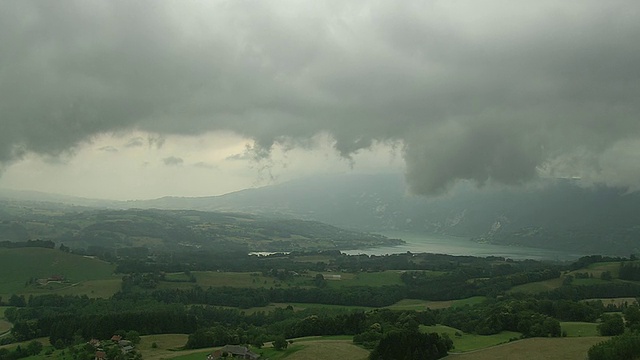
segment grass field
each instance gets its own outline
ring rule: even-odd
[[[427,309],[428,308],[435,310],[436,309],[442,309],[452,307],[457,307],[467,305],[474,305],[483,302],[487,298],[482,296],[477,296],[468,298],[456,300],[442,301],[430,301],[414,299],[404,299],[388,307],[393,310],[414,310],[418,311]]]
[[[329,336],[325,337],[312,337],[296,339],[283,351],[278,351],[267,345],[261,349],[252,348],[251,350],[271,360],[278,360],[282,359],[293,360],[332,359],[367,360],[369,352],[353,344],[351,336]],[[182,360],[202,360],[217,348],[213,348],[190,350],[176,350],[186,342],[186,335],[157,335],[142,337],[142,341],[138,347],[145,360],[159,360],[163,359]],[[159,346],[155,349],[151,348],[153,341]]]
[[[313,280],[317,273],[315,272],[306,273],[288,280],[282,281],[272,277],[266,277],[259,273],[251,272],[225,272],[203,271],[194,271],[193,273],[196,279],[196,284],[204,288],[228,286],[234,287],[253,288],[290,287],[290,286],[309,287],[313,287]],[[385,272],[363,273],[320,273],[326,276],[327,280],[327,285],[332,288],[337,288],[349,286],[371,286],[398,285],[402,284],[400,277],[401,272],[397,271],[383,271]],[[189,288],[193,286],[193,283],[185,282],[161,282],[158,288]],[[167,274],[167,278],[174,280],[182,280],[187,279],[183,273],[176,273],[174,274]],[[340,280],[328,279],[334,275],[340,275]]]
[[[401,285],[402,283],[400,276],[402,272],[395,270],[391,271],[373,272],[362,272],[354,274],[352,273],[322,273],[325,277],[327,279],[332,275],[338,275],[342,278],[339,280],[326,280],[329,287],[337,287],[335,288],[353,286],[369,286],[376,287],[388,285]],[[315,277],[315,274],[311,275]]]
[[[520,292],[532,294],[548,291],[558,288],[562,285],[563,279],[561,278],[555,278],[557,279],[552,279],[524,284],[513,287],[508,291],[512,293],[515,292]]]
[[[109,280],[119,278],[112,275],[115,266],[100,260],[66,253],[58,250],[38,248],[29,248],[9,249],[1,248],[0,253],[0,263],[4,265],[0,276],[0,296],[7,298],[12,294],[40,294],[60,291],[65,288],[68,294],[83,294],[90,295],[90,290],[82,287],[74,288],[71,284],[97,280]],[[54,275],[64,275],[70,284],[58,284],[39,288],[35,285],[25,286],[26,282],[32,278],[46,278]]]
[[[295,342],[292,347],[300,346],[301,348],[286,356],[286,360],[308,360],[325,359],[364,360],[368,359],[369,351],[354,345],[351,340],[312,340],[303,342]],[[264,353],[270,359],[279,359],[272,355]]]
[[[619,275],[620,262],[601,262],[599,263],[593,263],[586,267],[587,272],[593,273],[594,278],[600,278],[602,272],[609,271],[613,278],[617,278]],[[583,270],[577,270],[577,272],[586,272]]]
[[[461,354],[452,354],[444,358],[447,360],[511,360],[515,359],[538,360],[584,360],[590,347],[606,339],[601,337],[568,337],[566,338],[533,338],[520,340],[489,348]]]
[[[509,342],[510,339],[514,339],[520,338],[521,334],[516,332],[506,331],[493,335],[485,335],[467,334],[457,329],[442,325],[437,325],[433,326],[420,326],[420,330],[423,332],[430,333],[434,332],[439,334],[446,333],[453,340],[454,348],[451,352],[466,352],[485,348],[504,343]],[[456,333],[461,334],[456,337]]]
[[[597,325],[599,325],[595,323],[581,322],[560,322],[562,331],[566,331],[568,337],[584,337],[599,336],[599,332],[597,330]]]
[[[136,348],[140,352],[144,359],[156,360],[173,358],[171,357],[176,356],[177,353],[186,354],[180,350],[186,343],[188,339],[188,335],[184,334],[163,334],[159,335],[150,335],[141,337],[141,341]],[[194,351],[190,351],[187,353],[200,352],[204,351],[204,349],[199,349]],[[156,348],[151,347],[154,342],[158,346]],[[207,357],[200,357],[201,360]]]
[[[12,329],[12,324],[5,320],[4,319],[0,319],[0,335],[1,335],[7,332]]]
[[[628,297],[622,297],[620,298],[596,298],[581,300],[586,302],[589,301],[602,301],[603,305],[606,306],[611,304],[612,305],[618,306],[626,304],[628,305],[632,305],[638,302],[636,298]]]

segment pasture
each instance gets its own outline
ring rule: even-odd
[[[610,272],[613,278],[618,278],[619,274],[620,262],[599,262],[591,264],[585,268],[587,272],[593,273],[594,278],[600,278],[601,274],[606,271]],[[579,270],[576,272],[586,272],[583,270]]]
[[[96,291],[97,287],[92,288],[75,285],[84,282],[100,280],[115,280],[121,277],[113,275],[115,266],[101,260],[67,253],[55,249],[31,248],[5,249],[0,250],[0,261],[3,265],[3,270],[0,274],[0,296],[7,298],[12,294],[34,295],[54,292],[58,293],[78,295],[83,294],[91,296],[91,290]],[[61,275],[65,277],[66,281],[62,283],[50,283],[45,285],[27,284],[32,279],[45,279],[54,275]]]
[[[318,272],[312,272],[301,274],[285,280],[281,280],[255,272],[227,272],[205,271],[195,271],[191,273],[195,276],[197,285],[204,288],[229,286],[231,287],[254,288],[289,287],[289,286],[308,287],[314,287],[313,281]],[[325,278],[327,282],[327,286],[331,288],[337,288],[353,286],[371,286],[375,287],[389,285],[402,285],[400,277],[401,271],[381,271],[383,272],[342,273],[320,272]],[[176,282],[188,279],[183,273],[171,273],[166,275],[166,278],[173,281],[160,282],[159,288],[179,288],[183,289],[192,287],[195,284],[188,282]]]
[[[432,326],[420,326],[420,332],[430,333],[434,332],[440,334],[446,333],[452,340],[454,344],[454,348],[449,352],[466,352],[485,348],[508,342],[513,339],[519,339],[521,335],[520,333],[508,331],[504,331],[493,335],[484,335],[468,334],[454,328],[442,325],[436,325]]]
[[[532,338],[520,340],[480,350],[459,354],[452,354],[442,359],[451,360],[511,360],[516,359],[539,360],[584,360],[590,347],[606,339],[602,337],[568,337],[566,338]]]
[[[156,360],[165,359],[169,359],[180,354],[188,355],[189,354],[202,352],[206,349],[188,350],[184,352],[181,350],[188,340],[188,335],[184,334],[161,334],[155,335],[141,336],[141,341],[136,347],[144,359]],[[207,357],[206,356],[198,358],[201,360]],[[154,342],[157,347],[153,347]],[[212,350],[207,351],[211,352]]]
[[[368,359],[369,351],[357,346],[353,344],[351,340],[310,340],[302,342],[295,342],[291,346],[292,348],[301,347],[290,354],[285,355],[287,360],[306,360],[325,359],[364,360]],[[267,353],[263,354],[270,359],[279,359],[272,355]]]
[[[280,351],[276,350],[270,345],[265,345],[262,349],[251,348],[251,350],[271,360],[287,359],[292,360],[335,359],[364,360],[368,358],[369,351],[359,347],[353,344],[350,336],[327,336],[325,337],[312,337],[296,339],[284,350]],[[156,335],[142,337],[142,341],[138,347],[145,360],[159,360],[163,359],[182,360],[201,360],[206,358],[207,354],[212,352],[217,348],[212,348],[188,350],[179,350],[180,346],[184,345],[187,335]],[[158,348],[154,349],[150,345],[155,342]]]
[[[599,336],[599,332],[597,330],[597,325],[599,325],[595,323],[583,322],[562,322],[560,323],[562,331],[566,331],[568,337],[588,337]]]
[[[546,280],[542,281],[523,284],[512,287],[509,291],[511,293],[519,292],[531,294],[534,294],[555,289],[561,287],[563,281],[562,277],[559,278]]]
[[[396,310],[413,310],[420,311],[428,308],[433,310],[454,307],[458,307],[468,305],[473,305],[481,303],[487,299],[483,296],[475,296],[464,299],[441,301],[432,301],[413,299],[404,299],[388,307],[389,309]]]
[[[617,307],[625,305],[632,305],[637,303],[639,301],[635,298],[631,297],[622,297],[618,298],[596,298],[581,300],[586,302],[591,301],[601,301],[605,307],[608,305],[612,305]]]

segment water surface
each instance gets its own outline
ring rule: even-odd
[[[384,232],[380,234],[392,238],[403,239],[406,243],[402,245],[379,247],[367,249],[353,250],[346,250],[341,252],[350,255],[366,254],[369,255],[383,255],[404,253],[408,252],[415,253],[437,253],[453,255],[462,255],[482,257],[493,256],[497,256],[520,260],[524,259],[566,261],[575,260],[584,255],[552,250],[528,247],[512,246],[478,243],[466,238],[434,234],[425,234],[402,232]]]

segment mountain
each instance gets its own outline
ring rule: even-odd
[[[434,197],[413,196],[408,193],[402,176],[388,174],[366,175],[350,174],[314,177],[211,197],[166,197],[154,200],[119,202],[103,202],[87,199],[59,199],[76,205],[91,204],[108,208],[126,209],[130,208],[151,209],[217,211],[244,213],[287,219],[291,218],[318,221],[349,230],[369,232],[394,232],[401,231],[430,234],[441,234],[465,237],[481,242],[543,248],[581,253],[595,253],[615,255],[627,255],[640,252],[640,194],[628,193],[623,190],[603,187],[582,187],[574,180],[558,179],[536,187],[493,188],[489,187],[479,189],[469,185],[459,185],[447,194]],[[17,234],[25,234],[19,229],[7,229]]]
[[[341,175],[310,178],[254,189],[250,189],[213,197],[187,198],[168,197],[154,200],[130,202],[129,206],[145,208],[215,210],[233,211],[284,216],[325,222],[340,227],[372,232],[403,231],[444,234],[471,238],[475,241],[562,250],[622,255],[640,252],[640,195],[606,187],[581,187],[575,180],[557,179],[542,186],[501,189],[491,188],[477,189],[472,186],[458,186],[449,194],[430,198],[408,194],[403,178],[398,175]]]

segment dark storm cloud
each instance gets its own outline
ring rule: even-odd
[[[256,140],[256,156],[266,156],[273,143],[299,146],[320,132],[332,134],[336,148],[344,157],[380,141],[402,142],[410,189],[421,194],[445,190],[456,179],[517,184],[535,178],[541,168],[562,171],[576,166],[567,161],[584,153],[582,172],[610,171],[627,163],[609,161],[611,150],[637,143],[640,134],[640,5],[635,1],[618,1],[350,2],[271,2],[67,1],[63,2],[5,1],[0,6],[0,117],[0,161],[8,163],[28,151],[56,155],[97,133],[135,129],[160,134],[195,134],[212,130],[230,130]],[[147,140],[150,146],[162,146],[162,136]]]

